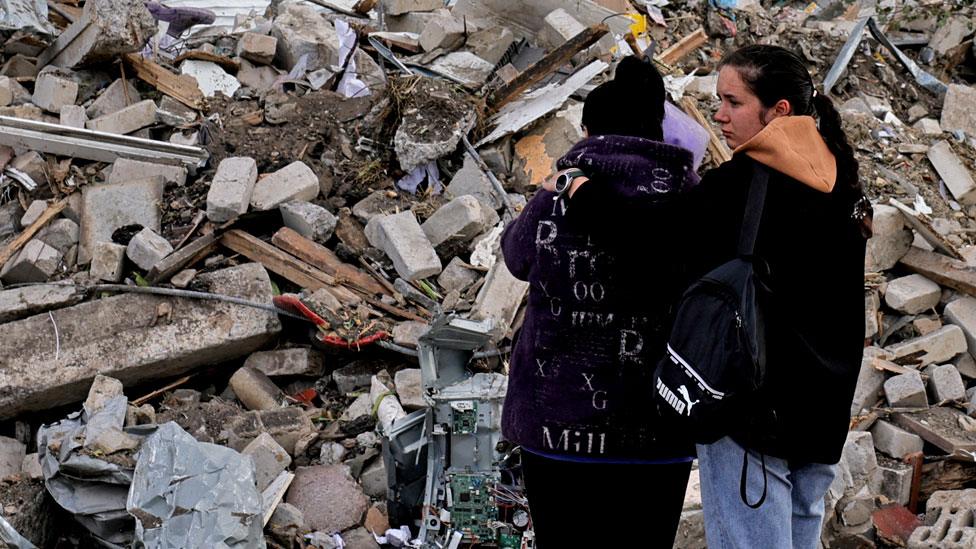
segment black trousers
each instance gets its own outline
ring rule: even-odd
[[[671,549],[679,522],[692,462],[672,464],[619,464],[581,463],[551,459],[523,450],[521,455],[524,479],[538,549],[611,548]]]

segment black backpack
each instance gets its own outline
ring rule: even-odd
[[[765,381],[765,328],[761,303],[767,291],[759,279],[754,249],[764,205],[768,178],[768,169],[756,162],[750,186],[738,246],[738,256],[707,273],[689,287],[680,299],[665,355],[658,363],[654,376],[654,394],[663,417],[698,443],[708,444],[737,431],[750,422],[749,414],[756,404],[751,401]],[[765,490],[758,504],[748,504],[757,508],[765,498]],[[746,472],[747,458],[743,468],[743,491]]]

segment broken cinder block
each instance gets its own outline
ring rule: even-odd
[[[18,283],[45,282],[56,273],[62,261],[63,255],[56,249],[35,238],[27,243],[0,271],[0,280],[10,284]]]
[[[229,157],[222,160],[218,166],[207,195],[207,218],[214,223],[224,223],[246,212],[252,197],[258,174],[256,162],[252,157]]]
[[[431,245],[412,211],[405,211],[398,214],[374,217],[366,226],[365,232],[370,244],[384,251],[393,262],[395,269],[400,276],[411,281],[438,274],[442,269],[441,261]]]
[[[187,171],[186,167],[148,162],[124,158],[120,158],[113,163],[106,182],[112,184],[144,179],[155,176],[161,176],[166,183],[173,183],[182,186],[186,183]]]
[[[448,14],[438,14],[437,18],[429,22],[420,34],[420,44],[424,51],[430,52],[438,48],[446,50],[450,50],[459,46],[463,43],[466,30],[465,21]]]
[[[126,255],[132,262],[145,271],[149,271],[154,266],[173,251],[173,247],[166,239],[159,235],[149,228],[144,228],[131,239],[126,250]]]
[[[976,204],[976,184],[967,168],[953,151],[949,142],[943,140],[929,148],[927,157],[952,194],[959,203],[965,205]]]
[[[876,448],[880,451],[895,459],[902,459],[905,455],[921,451],[924,445],[923,441],[920,437],[884,420],[877,420],[871,430],[872,437]]]
[[[112,282],[119,282],[122,278],[126,250],[126,246],[110,242],[99,241],[94,245],[91,256],[90,274],[94,279]]]
[[[323,207],[304,201],[291,201],[283,204],[279,207],[284,225],[290,228],[306,238],[323,244],[332,237],[338,222],[337,217]]]
[[[237,44],[236,54],[239,56],[259,64],[267,65],[273,61],[277,47],[277,39],[274,37],[251,32],[245,32],[240,38]]]
[[[866,243],[865,272],[880,272],[890,269],[909,251],[913,238],[912,232],[906,229],[903,214],[896,208],[888,205],[876,204],[872,207],[874,212],[872,229],[873,233]]]
[[[105,61],[115,61],[121,54],[139,51],[156,31],[156,24],[152,15],[143,3],[126,0],[94,0],[85,3],[81,17],[61,33],[58,37],[38,58],[38,66],[52,65],[64,68],[73,68]]]
[[[925,370],[929,375],[929,387],[932,393],[934,402],[961,400],[965,398],[965,387],[960,373],[951,363],[937,366],[931,366]]]
[[[430,242],[435,248],[446,242],[451,241],[465,242],[469,241],[497,223],[499,218],[495,210],[485,207],[476,197],[469,195],[464,195],[455,198],[441,207],[420,226]]]
[[[908,314],[917,314],[935,307],[939,302],[941,295],[941,289],[938,284],[918,274],[914,274],[899,278],[888,283],[884,301],[895,310]]]
[[[86,125],[88,129],[110,133],[121,134],[128,134],[154,124],[157,118],[155,102],[147,99],[134,104],[112,113],[104,115],[98,118],[88,121]]]
[[[922,351],[925,353],[919,358],[920,362],[919,367],[934,363],[944,363],[949,361],[958,354],[967,351],[967,344],[964,333],[957,325],[947,325],[929,334],[893,345],[886,348],[894,360]]]
[[[558,8],[545,16],[540,34],[543,41],[553,48],[560,46],[575,36],[586,30],[586,26],[581,23],[563,8]]]
[[[263,373],[256,369],[245,366],[236,371],[230,379],[229,383],[238,399],[250,410],[266,410],[280,408],[285,398],[281,390]]]
[[[315,199],[319,192],[319,183],[318,178],[308,165],[301,161],[296,161],[260,179],[255,185],[251,197],[250,203],[255,210],[262,211],[273,209],[286,202],[297,200],[309,201]]]

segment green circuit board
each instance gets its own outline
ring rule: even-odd
[[[498,521],[498,509],[490,489],[495,484],[495,480],[491,475],[481,474],[453,474],[449,480],[453,503],[450,509],[452,526],[464,533],[464,543],[474,543],[489,544],[495,541],[495,531],[489,527],[489,522]]]

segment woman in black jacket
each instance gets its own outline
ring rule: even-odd
[[[756,162],[767,166],[770,176],[755,253],[769,267],[765,281],[774,296],[765,310],[767,330],[767,382],[754,402],[751,419],[715,443],[698,447],[706,532],[710,548],[817,547],[824,511],[823,498],[834,477],[848,429],[849,412],[863,348],[864,202],[857,176],[857,164],[831,100],[817,93],[802,60],[784,48],[757,45],[742,48],[723,59],[717,88],[722,104],[715,116],[734,158],[704,175],[701,184],[664,209],[624,200],[611,189],[579,177],[571,187],[570,215],[599,224],[607,241],[619,241],[623,231],[634,231],[634,223],[642,219],[669,218],[673,230],[666,236],[682,241],[681,251],[669,260],[685,264],[689,282],[735,257],[748,189]],[[749,466],[745,498],[755,503],[766,490],[766,502],[757,509],[750,508],[739,494],[744,459]]]

